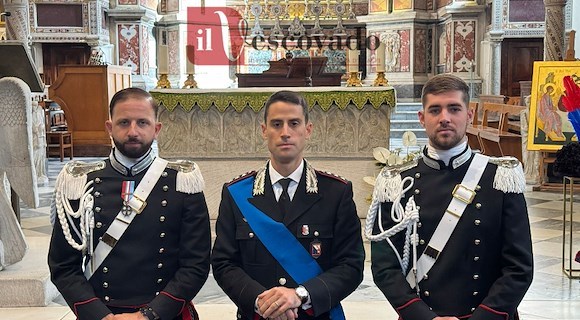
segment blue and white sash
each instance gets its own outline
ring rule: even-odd
[[[324,272],[316,261],[301,244],[295,236],[288,230],[284,224],[274,220],[251,204],[248,199],[253,197],[252,193],[254,178],[251,177],[232,184],[228,188],[236,204],[254,232],[267,249],[293,279],[296,283],[302,284]],[[345,318],[342,306],[339,304],[330,310],[330,317],[334,320],[344,320]]]

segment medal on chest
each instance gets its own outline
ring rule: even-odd
[[[133,195],[135,186],[135,181],[123,181],[122,185],[121,196],[122,200],[123,198],[123,205],[121,211],[123,215],[127,216],[131,214],[132,208],[128,205],[128,201],[130,200]]]

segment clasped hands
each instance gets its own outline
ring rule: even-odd
[[[261,293],[258,297],[257,302],[258,312],[264,319],[281,320],[293,320],[298,318],[298,307],[300,307],[301,303],[300,299],[296,293],[295,289],[283,287],[275,287]]]
[[[140,312],[138,311],[133,313],[113,314],[109,314],[101,320],[149,320]]]

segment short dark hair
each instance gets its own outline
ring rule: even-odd
[[[462,79],[454,75],[450,74],[440,74],[433,77],[426,82],[422,90],[422,101],[423,107],[425,107],[426,99],[427,94],[433,94],[435,95],[452,91],[461,91],[463,94],[463,98],[466,108],[469,104],[469,87],[466,82]]]
[[[292,91],[283,90],[275,93],[271,95],[265,104],[264,123],[266,123],[269,109],[270,105],[276,102],[284,102],[298,105],[302,106],[303,112],[305,119],[305,123],[308,123],[309,119],[308,110],[308,104],[304,98],[304,97],[297,93]]]
[[[158,111],[158,105],[153,98],[150,93],[140,88],[130,87],[131,88],[126,88],[119,91],[115,93],[110,102],[109,109],[109,114],[112,119],[114,109],[117,103],[133,98],[140,99],[149,100],[156,116]]]

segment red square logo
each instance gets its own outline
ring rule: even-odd
[[[247,25],[241,14],[237,10],[226,7],[188,7],[187,14],[188,23],[187,32],[187,59],[196,65],[233,65],[243,63],[244,45],[245,37],[247,30]]]

